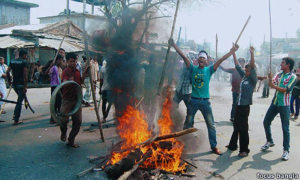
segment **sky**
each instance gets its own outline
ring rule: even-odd
[[[241,48],[247,48],[251,44],[258,49],[264,40],[269,41],[270,37],[269,4],[269,0],[212,0],[210,1],[206,0],[199,6],[195,3],[190,6],[186,4],[181,5],[177,17],[176,26],[174,35],[174,39],[177,39],[179,27],[182,27],[182,32],[181,37],[185,37],[185,30],[186,28],[187,39],[194,39],[197,43],[210,42],[212,50],[216,48],[216,33],[218,36],[218,52],[228,51],[236,40],[249,16],[252,16],[240,39],[238,42]],[[277,38],[296,38],[296,32],[300,27],[300,0],[271,0],[272,37]],[[23,0],[21,1],[39,4],[39,8],[31,8],[31,24],[38,24],[39,22],[38,17],[41,17],[57,15],[66,8],[66,0]],[[78,3],[70,0],[70,10],[78,12],[82,12],[83,8],[82,3]],[[170,35],[173,18],[172,16],[164,29]],[[91,6],[87,4],[86,11],[91,12]],[[96,7],[95,9],[95,14],[100,14]]]

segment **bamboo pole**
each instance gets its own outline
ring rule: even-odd
[[[144,95],[138,103],[139,104],[136,104],[135,108],[136,110],[142,101],[143,101],[144,97]]]
[[[218,54],[217,56],[218,48],[218,35],[216,33],[216,61],[218,58]]]
[[[171,138],[178,137],[191,133],[195,132],[199,129],[194,128],[190,128],[182,131],[169,134],[165,135],[158,136],[155,141],[157,141]]]
[[[160,95],[161,88],[163,84],[166,68],[169,56],[171,45],[170,43],[169,43],[166,55],[163,69],[159,84],[157,92],[157,95]],[[177,16],[180,0],[177,0],[177,3],[174,17],[171,33],[170,37],[172,40],[173,36],[175,27]]]
[[[58,55],[60,49],[65,38],[67,33],[68,33],[70,26],[71,23],[69,21],[68,28],[64,34],[63,39],[62,39],[58,48],[55,56],[53,61],[45,72],[45,75],[44,80],[46,76],[49,72],[52,67],[51,64],[53,63],[55,66],[56,59]]]
[[[91,73],[91,67],[89,70],[89,76],[91,87],[92,94],[94,106],[94,108],[96,115],[98,123],[100,134],[102,142],[106,141],[104,139],[103,133],[102,126],[100,119],[99,111],[98,111],[96,99],[95,94],[94,85]],[[87,58],[87,66],[90,66],[90,60],[88,48],[87,34],[88,33],[84,32],[84,37],[85,51]]]
[[[271,67],[272,63],[272,26],[271,11],[271,4],[270,0],[269,1],[269,19],[270,23],[269,21],[270,25],[270,64],[269,69],[270,67],[269,72],[272,73]]]
[[[68,28],[65,33],[62,40],[61,41],[61,42],[55,56],[53,63],[55,64],[57,56],[59,52],[59,50],[61,47],[64,40],[66,36],[69,31],[69,30],[71,23],[72,22],[69,22],[68,27]]]
[[[252,16],[249,16],[245,24],[238,37],[235,43],[236,44],[237,44],[241,36],[249,21],[251,17]]]

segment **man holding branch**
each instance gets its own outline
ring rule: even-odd
[[[222,155],[222,153],[217,147],[216,132],[214,124],[214,118],[212,112],[212,110],[209,99],[210,98],[209,91],[209,85],[212,74],[216,71],[220,64],[234,53],[238,48],[237,44],[232,47],[230,51],[213,64],[213,65],[206,67],[206,63],[208,55],[204,50],[200,51],[198,55],[198,66],[192,65],[187,57],[183,53],[175,43],[173,39],[170,39],[169,42],[175,49],[178,54],[182,57],[188,69],[191,74],[192,86],[192,91],[191,98],[187,106],[187,114],[186,119],[184,125],[184,130],[193,127],[194,123],[194,117],[197,111],[200,110],[205,120],[208,130],[210,145],[212,150],[215,154]]]
[[[281,67],[282,72],[277,73],[273,79],[271,73],[268,74],[269,80],[269,84],[270,88],[272,88],[276,90],[274,97],[270,106],[265,116],[263,123],[267,140],[266,144],[261,147],[262,150],[266,150],[270,147],[275,145],[272,137],[271,130],[271,123],[279,112],[281,121],[283,134],[283,154],[281,159],[285,161],[289,159],[290,137],[289,127],[290,111],[290,104],[291,94],[293,88],[297,81],[297,77],[292,72],[294,65],[294,60],[289,57],[282,58]]]
[[[245,65],[245,70],[243,70],[236,57],[235,52],[233,55],[236,69],[242,78],[240,85],[240,90],[239,95],[237,99],[234,115],[234,130],[231,137],[229,145],[225,146],[232,150],[236,150],[238,146],[237,147],[237,142],[239,138],[240,150],[239,156],[246,157],[250,151],[248,147],[249,143],[249,134],[248,132],[249,128],[248,119],[250,112],[250,106],[253,102],[252,98],[254,89],[257,82],[257,74],[255,69],[254,54],[254,50],[255,50],[253,46],[251,46],[250,49],[251,58],[250,63]]]

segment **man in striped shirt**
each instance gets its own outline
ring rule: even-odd
[[[291,93],[293,88],[297,81],[296,75],[292,73],[294,65],[294,60],[289,57],[282,58],[281,67],[282,72],[276,74],[272,80],[272,73],[269,73],[269,86],[276,90],[274,97],[270,106],[266,114],[263,122],[267,141],[265,145],[261,147],[262,150],[266,150],[270,147],[275,145],[272,138],[271,129],[271,123],[279,112],[281,120],[283,133],[283,148],[284,152],[281,158],[283,160],[289,160],[290,136],[289,127],[290,109],[290,105]]]

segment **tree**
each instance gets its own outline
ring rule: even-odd
[[[185,44],[185,45],[190,47],[190,50],[195,51],[196,51],[197,47],[197,43],[193,40],[188,40]]]
[[[298,38],[300,38],[300,30],[299,28],[296,32]]]
[[[113,28],[114,33],[113,38],[111,42],[117,49],[123,49],[127,47],[132,41],[132,36],[140,22],[144,22],[148,23],[156,19],[170,17],[173,13],[176,2],[175,0],[103,0],[104,6],[99,9],[102,11],[109,21]],[[181,0],[180,3],[182,4],[198,2],[199,3],[206,0]]]

